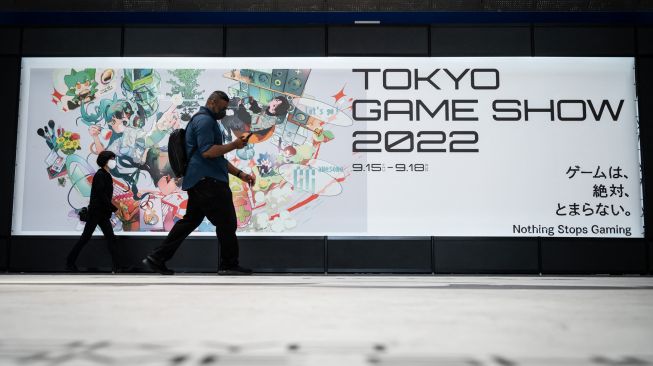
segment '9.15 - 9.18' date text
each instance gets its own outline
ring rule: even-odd
[[[381,163],[369,163],[363,164],[359,163],[355,163],[351,165],[354,172],[384,172],[388,171],[403,172],[428,172],[428,164],[420,163],[408,163],[410,164],[402,163],[389,164]]]

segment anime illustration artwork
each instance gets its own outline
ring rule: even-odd
[[[168,136],[174,129],[184,128],[215,86],[201,85],[202,77],[210,73],[220,78],[231,99],[227,115],[220,123],[227,142],[247,133],[253,134],[247,146],[228,155],[229,162],[242,170],[256,175],[256,185],[250,186],[233,177],[229,177],[240,232],[286,232],[296,230],[303,219],[297,213],[341,193],[345,189],[348,173],[345,167],[321,159],[321,151],[337,138],[332,126],[346,127],[353,125],[350,113],[352,98],[345,94],[345,85],[333,86],[331,100],[319,100],[304,93],[311,76],[311,69],[277,69],[269,70],[241,69],[223,70],[130,68],[60,68],[53,71],[51,101],[60,112],[43,122],[41,127],[29,133],[39,137],[48,149],[44,178],[67,193],[68,219],[72,222],[77,220],[77,212],[88,203],[93,175],[97,168],[93,162],[100,151],[111,150],[117,154],[117,167],[110,172],[114,178],[114,203],[119,209],[112,221],[117,232],[167,232],[185,213],[187,194],[180,189],[181,181],[175,177],[168,162],[167,151]],[[197,230],[202,231],[215,231],[207,219]]]

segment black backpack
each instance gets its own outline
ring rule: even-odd
[[[169,162],[175,177],[180,178],[185,175],[190,159],[186,152],[186,130],[182,128],[183,129],[176,129],[170,134],[168,144],[168,154]],[[201,114],[209,114],[201,111],[192,116],[189,126],[195,117]],[[190,152],[192,157],[194,151]]]

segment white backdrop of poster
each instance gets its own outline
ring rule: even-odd
[[[238,215],[239,232],[246,235],[330,235],[643,237],[634,62],[633,58],[120,58],[24,58],[22,74],[13,227],[13,235],[75,235],[83,228],[75,212],[87,204],[97,151],[110,149],[119,155],[119,165],[114,174],[114,203],[121,209],[112,220],[120,235],[163,235],[184,214],[186,197],[166,165],[167,136],[174,128],[182,127],[213,90],[226,90],[233,102],[222,127],[230,139],[246,131],[257,133],[253,144],[228,156],[232,164],[257,176],[257,185],[250,187],[233,178],[230,182]],[[270,115],[268,105],[275,98],[289,107],[277,115]],[[206,220],[194,234],[212,236],[215,229]]]

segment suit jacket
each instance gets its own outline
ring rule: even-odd
[[[89,214],[98,218],[110,217],[112,212],[117,211],[117,207],[112,204],[113,188],[113,183],[111,174],[103,169],[99,169],[94,176],[92,184],[89,208]]]

